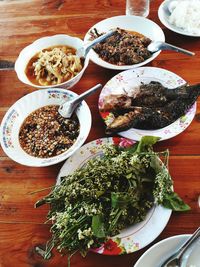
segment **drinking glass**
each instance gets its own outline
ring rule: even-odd
[[[126,15],[131,15],[147,17],[149,14],[149,1],[151,0],[126,0]]]

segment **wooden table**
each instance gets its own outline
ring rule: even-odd
[[[67,266],[67,257],[62,257],[54,250],[51,261],[45,261],[36,251],[36,246],[43,247],[50,236],[49,231],[49,225],[43,225],[48,208],[44,207],[34,210],[34,203],[45,193],[31,195],[30,192],[53,185],[62,163],[50,167],[40,168],[33,168],[20,165],[9,159],[1,148],[0,153],[0,267],[7,267],[54,266],[58,267]],[[80,0],[19,0],[0,0],[0,59],[15,60],[22,48],[41,37],[60,33],[64,33],[82,38],[89,28],[99,21],[109,17],[124,14],[125,6],[125,1],[117,0],[96,0],[92,1]],[[178,234],[191,233],[200,225],[200,211],[197,200],[200,193],[200,139],[199,135],[200,125],[200,103],[198,103],[197,113],[191,125],[181,134],[169,140],[161,142],[155,148],[159,150],[170,148],[170,171],[174,181],[174,188],[191,207],[191,211],[183,213],[173,213],[167,226],[154,243],[167,237]],[[195,52],[196,57],[190,57],[169,51],[163,52],[149,65],[164,68],[178,74],[191,84],[200,83],[200,39],[178,35],[165,28],[158,19],[157,10],[162,0],[153,0],[151,4],[151,9],[149,17],[163,28],[167,41],[176,45]],[[0,71],[0,118],[2,118],[9,107],[19,98],[35,90],[35,89],[21,83],[13,70]],[[143,252],[153,244],[151,244],[140,251],[128,255],[118,256],[103,256],[90,253],[83,259],[78,253],[71,259],[71,266],[82,267],[120,267],[124,266],[131,267]],[[98,83],[105,84],[116,72],[99,67],[91,62],[81,81],[72,89],[80,93]],[[91,109],[93,120],[92,129],[86,142],[105,136],[103,122],[99,115],[97,106],[98,94],[89,97],[87,101]]]

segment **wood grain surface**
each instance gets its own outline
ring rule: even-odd
[[[54,185],[56,177],[63,163],[43,168],[35,168],[23,166],[11,161],[0,147],[0,267],[62,267],[67,266],[67,257],[63,257],[54,250],[52,257],[48,262],[36,251],[37,247],[43,248],[50,235],[49,231],[50,225],[44,224],[49,207],[42,207],[34,210],[34,203],[47,192],[41,192],[33,195],[31,192]],[[125,11],[125,1],[117,0],[96,0],[92,1],[80,0],[0,0],[0,59],[15,61],[19,53],[24,47],[40,37],[63,33],[83,38],[88,29],[96,23],[111,16],[124,15]],[[191,207],[191,211],[183,213],[173,213],[165,229],[155,241],[144,249],[128,255],[116,256],[103,256],[92,253],[83,258],[77,253],[71,260],[71,267],[132,267],[139,257],[153,244],[167,237],[178,234],[191,233],[200,225],[200,211],[197,200],[200,194],[200,105],[199,98],[196,116],[190,126],[181,134],[169,140],[163,141],[156,145],[156,150],[169,148],[170,154],[169,168],[174,181],[174,187],[176,191]],[[149,66],[164,68],[173,72],[185,79],[188,83],[193,84],[200,82],[200,38],[195,38],[179,35],[165,28],[160,22],[157,14],[158,8],[162,1],[158,0],[152,0],[149,18],[161,26],[166,36],[166,41],[173,44],[195,52],[196,56],[190,57],[170,51],[162,52]],[[0,121],[10,106],[21,97],[35,90],[31,87],[23,84],[18,80],[14,70],[0,71]],[[89,66],[80,81],[72,90],[80,93],[98,83],[104,84],[118,72],[106,70],[90,62]],[[86,142],[105,136],[103,123],[99,115],[97,106],[98,98],[98,93],[88,97],[87,102],[91,109],[93,122],[90,134]]]

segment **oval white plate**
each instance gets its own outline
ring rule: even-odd
[[[25,96],[20,99],[13,105],[9,109],[5,115],[2,121],[0,131],[0,139],[1,145],[4,151],[10,158],[19,163],[23,165],[30,166],[40,167],[47,166],[55,164],[64,160],[70,156],[83,144],[87,137],[89,133],[91,126],[91,113],[89,108],[84,100],[77,110],[76,113],[78,117],[80,125],[80,132],[78,137],[75,143],[66,151],[60,155],[49,158],[39,158],[31,156],[24,151],[21,147],[18,139],[20,127],[27,116],[34,111],[44,106],[49,105],[59,105],[64,102],[77,96],[77,94],[71,91],[65,89],[55,88],[49,88],[35,91]]]
[[[129,227],[121,232],[118,236],[113,237],[104,244],[99,248],[92,250],[95,252],[100,254],[109,255],[117,255],[131,253],[140,249],[141,249],[150,243],[162,232],[166,225],[171,215],[171,210],[165,208],[159,205],[160,206],[155,205],[148,213],[146,219],[139,223]],[[102,145],[109,144],[116,144],[123,147],[134,145],[135,141],[125,139],[125,138],[114,137],[112,138],[106,138],[98,139],[86,144],[79,149],[65,162],[58,175],[57,184],[61,183],[60,182],[60,178],[69,174],[73,173],[76,169],[81,167],[90,159],[97,156],[102,154]]]
[[[168,4],[173,0],[164,0],[159,7],[158,12],[158,16],[163,25],[172,31],[183,35],[194,37],[200,37],[200,35],[196,34],[193,34],[186,31],[178,27],[177,27],[169,22],[169,19],[170,13],[168,9]]]
[[[142,17],[136,16],[115,16],[117,17],[112,17],[101,21],[96,24],[89,29],[84,38],[84,43],[86,44],[90,42],[90,31],[95,28],[101,33],[106,32],[112,29],[114,29],[118,27],[122,29],[133,31],[140,33],[149,38],[153,41],[165,41],[165,37],[163,32],[162,30],[157,24],[150,20]],[[123,70],[139,67],[144,65],[148,63],[158,56],[160,52],[160,51],[155,53],[148,59],[138,64],[130,65],[119,66],[112,64],[108,63],[100,58],[97,53],[95,53],[93,49],[91,49],[88,55],[92,61],[98,65],[108,69]]]
[[[181,247],[181,245],[192,235],[176,235],[178,236],[173,236],[165,239],[157,243],[147,250],[140,258],[133,267],[160,267],[163,262],[170,256],[179,248]],[[200,258],[199,254],[200,248],[200,244],[197,240],[198,244],[195,244],[195,246],[189,257],[187,262],[186,267],[200,267]]]
[[[106,83],[102,90],[100,94],[99,101],[99,109],[103,100],[106,95],[115,94],[123,94],[125,89],[126,93],[127,92],[136,86],[140,85],[142,82],[147,84],[152,81],[156,81],[161,83],[168,88],[174,88],[178,86],[182,85],[186,83],[181,77],[171,72],[164,69],[153,67],[142,67],[137,69],[132,69],[119,73]],[[189,125],[192,121],[195,115],[196,109],[196,102],[187,113],[183,116],[170,125],[160,129],[154,130],[144,130],[132,128],[126,131],[121,132],[117,133],[121,136],[134,140],[140,140],[142,136],[148,135],[160,137],[160,140],[165,140],[173,137],[179,134],[185,130]],[[112,121],[113,117],[112,113],[104,112],[99,112],[104,120],[105,124],[108,124]]]

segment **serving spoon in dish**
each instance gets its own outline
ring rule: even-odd
[[[168,9],[171,14],[177,6],[178,5],[178,1],[170,1],[167,6]]]
[[[174,51],[183,53],[190,56],[194,56],[195,54],[195,53],[184,49],[170,44],[165,42],[157,41],[153,41],[148,45],[147,49],[152,53],[162,50],[172,50]]]
[[[184,263],[184,258],[186,251],[188,251],[194,243],[200,236],[200,226],[185,243],[179,248],[177,252],[176,252],[171,256],[167,259],[165,261],[160,267],[181,267],[185,266]]]
[[[78,57],[83,57],[85,58],[89,52],[92,47],[96,45],[96,44],[101,42],[103,41],[114,34],[117,31],[114,29],[112,30],[111,30],[95,39],[89,43],[90,44],[85,45],[79,49],[77,51],[76,55],[80,56]]]
[[[76,97],[71,100],[67,101],[60,105],[58,111],[61,116],[66,118],[70,118],[75,110],[82,101],[88,96],[97,91],[97,90],[102,88],[102,86],[101,84],[97,84],[97,85],[86,91],[80,95]]]

